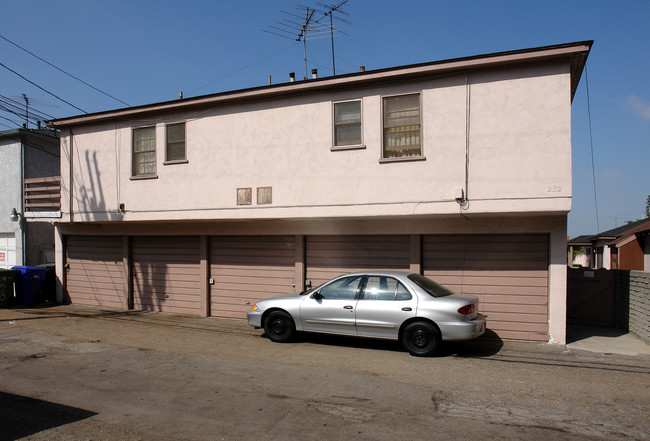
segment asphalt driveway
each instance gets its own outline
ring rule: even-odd
[[[0,439],[65,440],[242,439],[338,439],[347,438],[377,440],[410,439],[650,439],[650,357],[592,353],[557,345],[487,340],[445,345],[439,357],[419,358],[408,355],[396,343],[362,339],[307,335],[290,344],[274,344],[240,320],[179,316],[160,313],[131,312],[66,305],[46,308],[0,310]]]

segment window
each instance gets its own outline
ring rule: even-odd
[[[132,176],[151,176],[156,174],[156,150],[155,127],[143,127],[134,129],[133,130],[132,153]]]
[[[257,190],[257,204],[260,205],[271,204],[272,202],[272,187],[258,187]]]
[[[407,289],[398,281],[394,278],[381,276],[369,276],[364,289],[363,299],[370,300],[407,300],[411,299],[411,296]]]
[[[453,294],[453,292],[431,280],[424,276],[417,274],[410,274],[408,278],[415,283],[426,292],[433,297],[442,297],[447,296]]]
[[[334,147],[358,146],[362,144],[361,113],[361,100],[351,101],[334,103]]]
[[[237,190],[237,205],[251,205],[252,201],[252,189],[250,188],[240,188],[238,189]]]
[[[421,142],[420,99],[420,94],[407,95],[387,97],[383,97],[383,159],[395,158],[422,157]]]
[[[170,124],[166,126],[166,162],[179,161],[186,161],[185,123],[176,123],[174,124]]]
[[[351,277],[346,277],[337,280],[327,285],[320,289],[320,293],[324,299],[355,299],[361,281],[363,277],[361,276],[353,276]]]

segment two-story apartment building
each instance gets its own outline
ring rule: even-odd
[[[592,42],[575,43],[469,57],[246,89],[55,120],[50,125],[61,130],[63,220],[57,224],[57,272],[60,282],[59,299],[79,303],[225,317],[242,317],[256,300],[280,293],[297,292],[345,272],[375,267],[422,273],[455,290],[478,294],[491,330],[503,338],[564,342],[566,314],[566,219],[571,206],[571,102]]]

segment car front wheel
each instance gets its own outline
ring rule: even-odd
[[[435,326],[427,322],[421,321],[409,323],[404,329],[401,336],[401,344],[411,355],[418,356],[430,356],[434,354],[440,345],[441,338],[438,330]]]
[[[282,311],[274,311],[269,314],[264,323],[264,329],[266,334],[271,341],[283,343],[291,340],[295,332],[295,325],[293,320],[290,315]]]

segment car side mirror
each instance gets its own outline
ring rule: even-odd
[[[318,291],[313,294],[312,294],[311,298],[319,300],[324,298],[320,292],[321,291]]]

